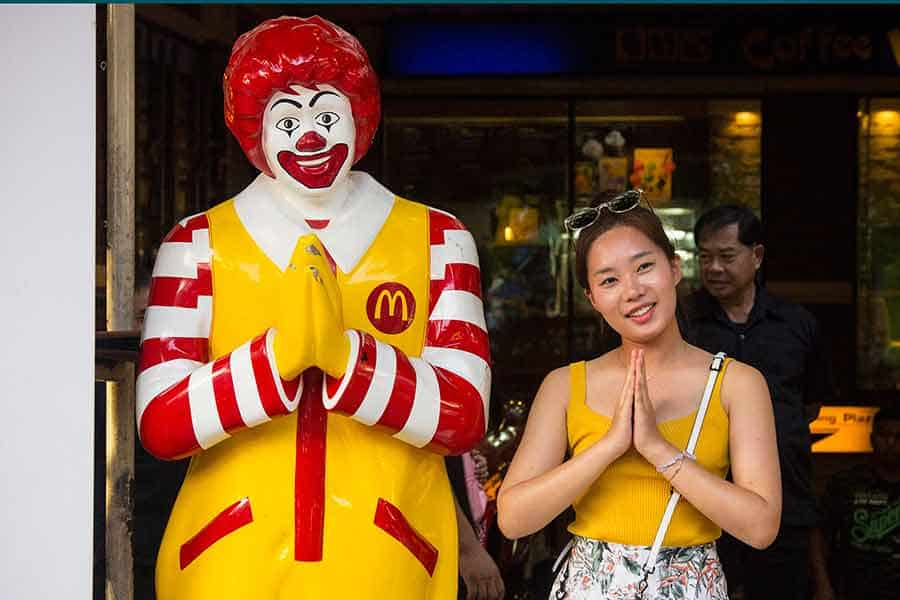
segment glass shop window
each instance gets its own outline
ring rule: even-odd
[[[900,388],[900,98],[868,98],[860,101],[858,114],[859,126],[859,174],[857,240],[858,257],[857,306],[859,312],[857,322],[857,387],[864,390],[892,390]]]
[[[567,182],[568,108],[566,101],[435,101],[387,99],[385,104],[383,173],[386,185],[397,194],[453,213],[465,224],[476,240],[479,252],[486,318],[494,364],[493,377],[492,422],[501,417],[501,405],[510,400],[530,401],[546,372],[567,362],[568,344],[565,318],[567,257],[562,245],[561,224],[569,209]]]
[[[676,99],[640,100],[624,99],[580,102],[576,104],[574,186],[576,208],[588,205],[596,194],[640,187],[662,221],[681,259],[684,274],[683,291],[688,293],[699,285],[692,228],[700,214],[716,205],[731,203],[747,205],[760,215],[761,132],[762,122],[759,100],[680,100]],[[605,339],[602,328],[589,326],[597,319],[580,289],[574,291],[574,359],[592,357],[616,340]]]

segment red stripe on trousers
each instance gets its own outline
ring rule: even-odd
[[[222,425],[226,432],[230,433],[246,425],[243,421],[238,408],[230,366],[230,355],[225,355],[214,362],[212,368],[212,383],[218,414]]]
[[[295,482],[295,560],[305,562],[317,562],[322,560],[323,552],[325,495],[325,463],[327,424],[327,413],[321,401],[322,372],[317,369],[309,369],[304,374],[304,388],[298,411],[296,451]]]
[[[406,423],[412,410],[416,387],[416,374],[408,358],[391,346],[388,350],[396,353],[396,373],[391,393],[385,410],[377,424],[385,426],[395,431],[400,431]]]
[[[326,387],[329,397],[333,397],[337,391],[343,379],[349,377],[349,382],[337,404],[332,410],[349,415],[355,414],[364,399],[372,380],[376,366],[377,347],[374,337],[364,332],[353,332],[360,337],[360,346],[356,364],[341,378],[334,378],[326,376]]]
[[[205,526],[194,536],[180,547],[180,567],[182,571],[208,548],[223,537],[252,522],[253,518],[249,498],[244,498],[224,510]]]
[[[438,550],[411,526],[400,510],[396,506],[379,497],[374,520],[376,525],[397,540],[410,551],[426,570],[432,577],[438,558]]]

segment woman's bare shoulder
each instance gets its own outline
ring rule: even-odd
[[[569,395],[570,385],[570,365],[566,365],[555,369],[551,371],[546,375],[541,384],[535,399],[535,403],[550,403],[563,405],[567,404]]]
[[[688,354],[688,359],[692,364],[701,365],[708,367],[711,363],[714,356],[713,354],[696,346],[687,344]]]
[[[723,385],[742,386],[757,386],[761,384],[765,385],[765,378],[759,370],[746,363],[733,358],[729,363]]]
[[[571,386],[571,370],[573,365],[571,364],[553,370],[546,375],[537,394],[536,401],[543,402],[557,402],[563,405],[568,405]],[[613,366],[611,352],[585,362],[586,377],[589,381],[594,380],[608,371]]]
[[[749,365],[737,360],[731,360],[728,366],[721,386],[722,402],[723,407],[730,415],[730,406],[737,398],[744,405],[756,403],[770,403],[768,386],[764,377],[760,371]]]
[[[557,391],[568,390],[569,386],[570,373],[571,365],[567,365],[555,369],[549,372],[545,377],[540,388],[550,391]]]

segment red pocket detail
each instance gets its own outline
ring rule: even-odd
[[[437,564],[438,550],[411,526],[400,510],[400,509],[383,499],[379,498],[374,520],[374,524],[403,544],[419,561],[431,577]]]
[[[222,511],[195,535],[180,547],[180,568],[183,570],[209,547],[222,538],[240,528],[252,522],[253,519],[249,499],[243,498]]]

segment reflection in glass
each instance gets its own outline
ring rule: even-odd
[[[566,188],[567,139],[567,105],[563,102],[480,102],[430,105],[421,101],[408,105],[390,101],[385,110],[385,178],[388,185],[407,198],[428,203],[453,213],[468,227],[478,244],[486,318],[494,364],[491,414],[494,424],[500,419],[502,403],[508,400],[530,402],[544,374],[566,363],[568,347],[565,316],[567,292],[563,281],[568,269],[561,235],[563,218],[568,214],[568,194]]]
[[[871,99],[861,100],[858,114],[859,126],[858,282],[857,383],[860,389],[873,390],[897,389],[900,382],[900,98]]]
[[[594,357],[613,344],[580,289],[570,289],[575,252],[562,228],[562,220],[574,210],[588,205],[597,194],[643,187],[682,259],[685,293],[698,285],[693,226],[700,212],[722,203],[739,203],[760,210],[761,105],[755,99],[701,100],[697,99],[572,101],[562,100],[407,100],[387,98],[385,108],[383,179],[402,196],[442,208],[458,216],[474,234],[480,254],[486,315],[494,358],[493,415],[500,415],[500,404],[509,399],[530,401],[545,373],[570,361]]]

